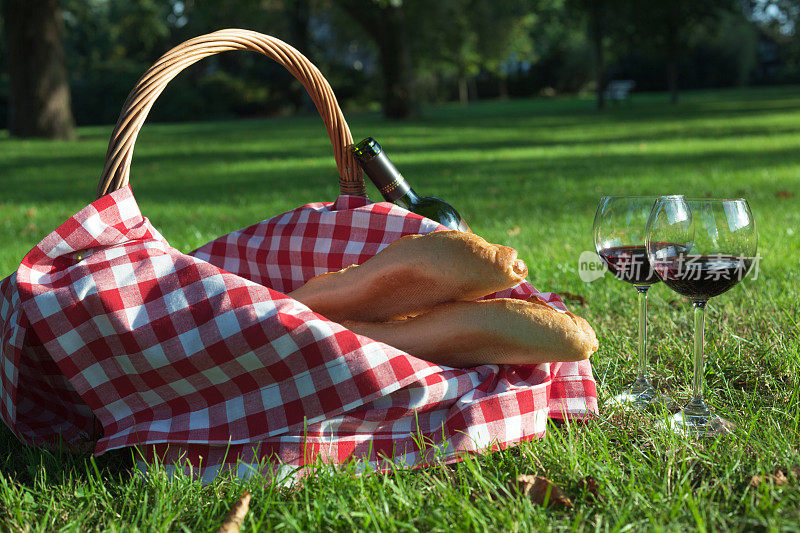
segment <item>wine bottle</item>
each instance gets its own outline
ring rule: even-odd
[[[420,196],[411,187],[388,157],[378,142],[371,137],[367,137],[353,147],[353,153],[360,166],[382,194],[384,199],[412,212],[438,222],[447,227],[464,232],[470,232],[469,226],[452,205],[438,198]]]

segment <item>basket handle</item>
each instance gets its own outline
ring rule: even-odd
[[[342,194],[366,195],[362,173],[349,148],[353,143],[351,133],[331,88],[327,81],[316,67],[298,51],[283,41],[254,31],[235,29],[225,29],[191,39],[167,52],[143,75],[129,95],[110,139],[105,165],[98,187],[98,197],[126,186],[129,181],[129,174],[135,141],[152,106],[169,81],[185,68],[205,57],[229,50],[247,50],[261,53],[271,58],[286,68],[302,83],[314,102],[322,118],[333,146],[335,159],[339,174],[339,187]]]

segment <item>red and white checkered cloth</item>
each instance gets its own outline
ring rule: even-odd
[[[388,461],[410,465],[457,459],[460,453],[505,446],[545,434],[547,417],[583,417],[596,412],[596,389],[589,362],[514,366],[485,365],[465,370],[436,365],[353,333],[284,295],[316,275],[364,261],[401,236],[440,229],[437,224],[387,203],[372,203],[361,197],[342,196],[334,203],[310,204],[217,239],[188,255],[172,248],[141,213],[128,187],[96,200],[64,223],[26,255],[16,273],[0,282],[0,416],[18,437],[32,444],[97,438],[95,453],[140,444],[145,459],[192,467],[208,480],[222,469],[233,469],[243,476],[255,469],[276,471],[320,460],[337,463],[356,458],[379,466]],[[497,296],[527,297],[534,294],[557,309],[565,309],[557,296],[524,283]]]

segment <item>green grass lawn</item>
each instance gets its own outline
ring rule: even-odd
[[[590,100],[527,100],[429,108],[419,120],[395,124],[371,115],[348,116],[354,137],[376,136],[419,193],[441,196],[457,206],[477,234],[519,250],[538,289],[584,295],[587,306],[571,305],[592,323],[602,344],[593,359],[602,412],[597,422],[551,427],[546,439],[448,466],[364,476],[326,469],[290,491],[261,481],[220,480],[206,488],[185,478],[169,480],[157,473],[142,481],[133,468],[130,450],[93,458],[60,456],[22,446],[4,427],[0,432],[0,520],[7,528],[36,531],[75,530],[214,530],[245,487],[254,494],[245,529],[316,530],[614,530],[800,530],[800,479],[789,476],[788,483],[750,484],[751,477],[800,466],[800,303],[800,91],[790,88],[687,93],[679,106],[668,105],[663,95],[635,95],[632,103],[597,113]],[[609,410],[603,403],[633,379],[635,371],[635,290],[609,277],[587,284],[576,275],[580,251],[593,249],[591,228],[596,204],[603,193],[747,196],[759,228],[760,273],[709,304],[706,321],[707,389],[710,402],[739,426],[734,435],[710,442],[683,439],[653,428],[654,419]],[[132,173],[133,188],[143,211],[176,248],[188,251],[219,235],[311,201],[334,200],[338,190],[330,145],[318,116],[269,120],[146,126],[138,140]],[[14,141],[0,131],[0,278],[11,273],[27,251],[65,219],[93,199],[111,128],[81,128],[78,142]],[[650,343],[656,385],[680,405],[689,397],[691,374],[691,305],[659,283],[650,292]],[[543,508],[507,491],[509,480],[526,473],[544,475],[563,488],[574,503],[573,509]],[[599,500],[579,487],[585,475],[599,484]]]

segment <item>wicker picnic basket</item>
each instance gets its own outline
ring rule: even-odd
[[[126,100],[110,141],[105,164],[98,188],[98,197],[128,185],[130,168],[135,142],[153,104],[169,82],[184,69],[202,59],[225,51],[240,50],[257,52],[266,55],[284,67],[301,82],[312,99],[323,120],[332,144],[339,175],[339,186],[342,194],[366,196],[362,173],[351,154],[352,135],[331,87],[319,70],[300,52],[281,40],[253,31],[238,29],[225,29],[189,40],[167,52],[144,74]]]
[[[508,446],[544,435],[548,418],[584,418],[597,411],[596,389],[589,362],[513,366],[443,367],[354,333],[286,296],[316,275],[366,261],[399,237],[443,229],[438,223],[387,203],[371,203],[366,197],[363,176],[349,149],[353,139],[333,92],[322,74],[297,50],[275,38],[244,30],[223,30],[187,41],[161,57],[130,92],[110,141],[96,200],[70,217],[29,252],[12,275],[0,281],[0,418],[21,440],[36,446],[67,445],[67,450],[102,452],[138,445],[144,469],[153,461],[197,473],[208,480],[229,469],[244,477],[256,471],[291,472],[317,461],[341,463],[358,458],[381,468],[388,463],[418,466],[441,460],[454,461],[468,453]],[[306,88],[323,119],[333,147],[341,193],[335,202],[314,202],[219,237],[188,254],[173,248],[141,213],[128,182],[135,141],[151,107],[168,82],[184,68],[208,56],[233,49],[264,53],[288,69]],[[556,308],[565,309],[556,294],[540,292],[525,282],[493,296],[526,299],[534,296]]]

